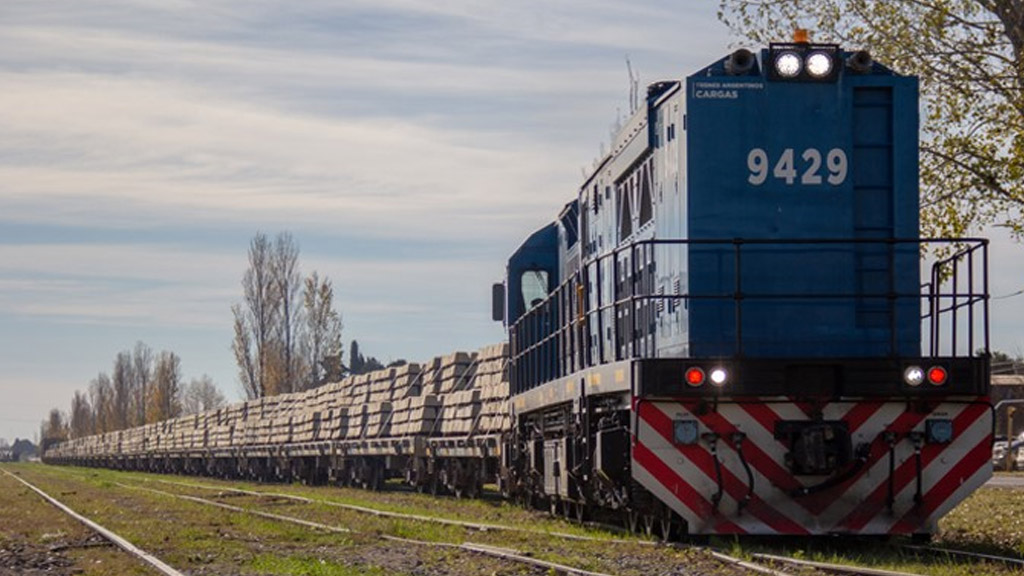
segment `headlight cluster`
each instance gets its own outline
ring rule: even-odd
[[[805,81],[834,81],[838,76],[838,69],[842,62],[838,46],[831,44],[815,44],[799,43],[777,44],[772,43],[770,47],[769,54],[769,76],[776,80]]]
[[[687,386],[694,388],[699,388],[709,381],[715,387],[722,387],[727,383],[729,376],[727,371],[724,367],[718,366],[714,367],[707,371],[702,367],[698,366],[689,366],[684,373],[684,380]]]
[[[903,373],[904,383],[911,387],[916,388],[920,386],[926,382],[932,386],[937,387],[944,386],[948,380],[948,372],[946,368],[939,365],[931,366],[926,369],[918,365],[910,365],[905,368]]]

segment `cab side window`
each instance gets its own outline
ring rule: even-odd
[[[530,310],[545,300],[548,295],[548,272],[543,270],[526,270],[521,277],[521,285],[524,310]]]

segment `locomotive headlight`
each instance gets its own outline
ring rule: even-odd
[[[725,369],[720,367],[718,367],[711,370],[709,377],[713,385],[721,387],[727,382],[728,375]]]
[[[903,376],[905,383],[910,386],[915,387],[919,386],[923,383],[925,375],[923,369],[919,366],[910,366],[905,369]]]
[[[776,58],[774,64],[776,72],[782,77],[789,78],[793,78],[800,74],[803,64],[799,55],[795,52],[787,51],[779,54]]]
[[[832,71],[833,63],[832,58],[824,52],[812,52],[807,58],[807,72],[813,77],[818,78],[822,78],[826,76]]]

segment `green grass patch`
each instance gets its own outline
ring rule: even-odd
[[[986,552],[1024,556],[1024,490],[1009,488],[992,487],[980,489],[941,520],[938,542],[947,546]]]
[[[304,556],[297,556],[285,557],[269,554],[262,554],[253,558],[249,564],[250,568],[261,573],[286,576],[383,576],[387,573],[380,568],[365,566],[349,566],[337,563],[327,559]]]

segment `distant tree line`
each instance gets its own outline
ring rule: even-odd
[[[339,380],[347,374],[362,374],[386,367],[378,358],[363,356],[356,341],[352,340],[348,367],[343,361],[341,315],[334,309],[334,293],[332,281],[315,271],[303,277],[299,266],[299,247],[290,233],[282,232],[272,239],[259,231],[249,242],[248,265],[242,277],[242,301],[232,306],[234,334],[232,345],[243,394],[250,399],[309,389]],[[124,429],[217,408],[225,404],[225,398],[207,375],[183,383],[180,358],[173,352],[163,351],[158,354],[140,341],[131,351],[125,350],[116,355],[111,373],[102,372],[90,382],[87,390],[74,392],[69,412],[54,407],[39,428],[43,449],[54,442]],[[389,363],[387,367],[405,364],[405,359]]]
[[[219,407],[225,405],[225,399],[208,375],[183,381],[180,356],[170,351],[155,352],[143,342],[137,342],[133,350],[120,351],[115,357],[111,372],[100,372],[89,384],[87,390],[74,392],[68,413],[54,407],[41,425],[40,439],[44,448],[54,442],[120,430]]]

